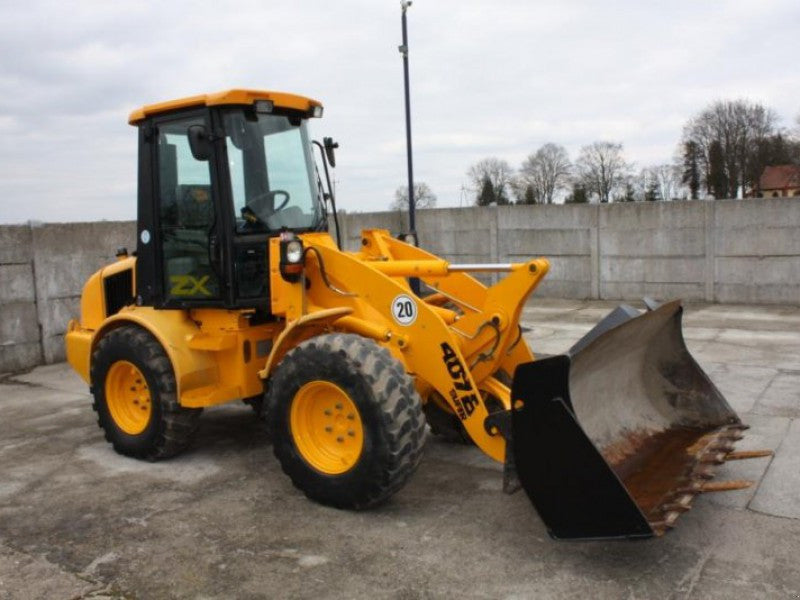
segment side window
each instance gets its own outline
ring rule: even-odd
[[[310,165],[307,165],[308,155],[303,146],[304,142],[299,127],[273,133],[264,137],[264,146],[267,165],[268,178],[271,190],[285,190],[289,195],[290,201],[287,207],[292,206],[299,208],[304,214],[313,214],[314,204],[312,193],[312,189],[309,184],[309,175]]]
[[[162,237],[164,284],[167,298],[171,300],[214,299],[219,297],[219,282],[210,260],[210,236],[215,223],[215,215],[211,184],[211,166],[209,160],[197,160],[191,152],[187,132],[191,125],[206,125],[203,118],[187,118],[159,125],[158,133],[159,191],[159,213]]]
[[[229,165],[229,170],[231,182],[232,194],[235,215],[241,215],[241,209],[246,205],[244,170],[244,159],[242,150],[236,147],[233,143],[230,137],[226,137],[226,146]]]

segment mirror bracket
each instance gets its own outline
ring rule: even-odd
[[[187,131],[187,135],[192,155],[197,160],[205,161],[210,159],[211,154],[211,143],[214,137],[209,133],[204,125],[196,124],[189,127]]]
[[[331,167],[336,167],[335,154],[334,150],[339,147],[338,141],[337,143],[330,137],[324,137],[323,141],[326,157]]]

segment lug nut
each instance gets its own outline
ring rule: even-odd
[[[332,432],[332,427],[328,426],[326,426],[325,429],[325,431],[329,433]]]
[[[352,430],[348,430],[347,434],[349,435],[347,436],[353,437],[355,436],[355,432]]]
[[[336,438],[337,442],[342,443],[344,440],[344,438],[340,436]]]

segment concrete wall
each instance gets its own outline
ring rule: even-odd
[[[28,368],[44,362],[51,363],[64,360],[63,336],[69,319],[78,317],[81,290],[86,279],[101,266],[113,261],[116,250],[120,245],[135,250],[135,222],[97,222],[84,223],[8,226],[0,226],[0,356],[0,373]]]
[[[0,314],[0,372],[20,369],[40,363],[43,357],[41,349],[34,281],[32,236],[30,227],[26,226],[0,226]]]
[[[747,200],[581,205],[480,207],[427,210],[418,212],[418,231],[423,247],[454,262],[516,262],[534,256],[547,256],[552,269],[536,293],[540,296],[571,298],[636,299],[646,296],[713,302],[800,304],[800,200],[772,198]],[[113,260],[117,246],[136,247],[134,222],[100,222],[0,227],[0,373],[64,359],[63,336],[69,318],[78,317],[80,292],[85,279],[99,267]],[[342,237],[348,249],[359,248],[361,228],[387,228],[396,233],[405,229],[406,215],[395,212],[341,214]]]
[[[647,295],[657,298],[681,297],[687,300],[735,303],[800,303],[800,199],[771,198],[742,200],[530,206],[478,207],[418,211],[417,222],[421,245],[455,262],[512,261],[543,255],[551,260],[551,271],[536,293],[540,296],[603,299],[637,299]],[[361,227],[385,227],[395,232],[405,230],[405,215],[386,213],[347,214],[342,220],[349,247],[356,248]]]

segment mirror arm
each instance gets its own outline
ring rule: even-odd
[[[328,162],[327,159],[325,149],[321,143],[312,139],[312,143],[319,148],[323,164],[326,181],[328,188],[328,197],[330,198],[332,211],[336,230],[337,247],[342,251],[342,245],[340,229],[336,207],[335,198],[329,174]]]

